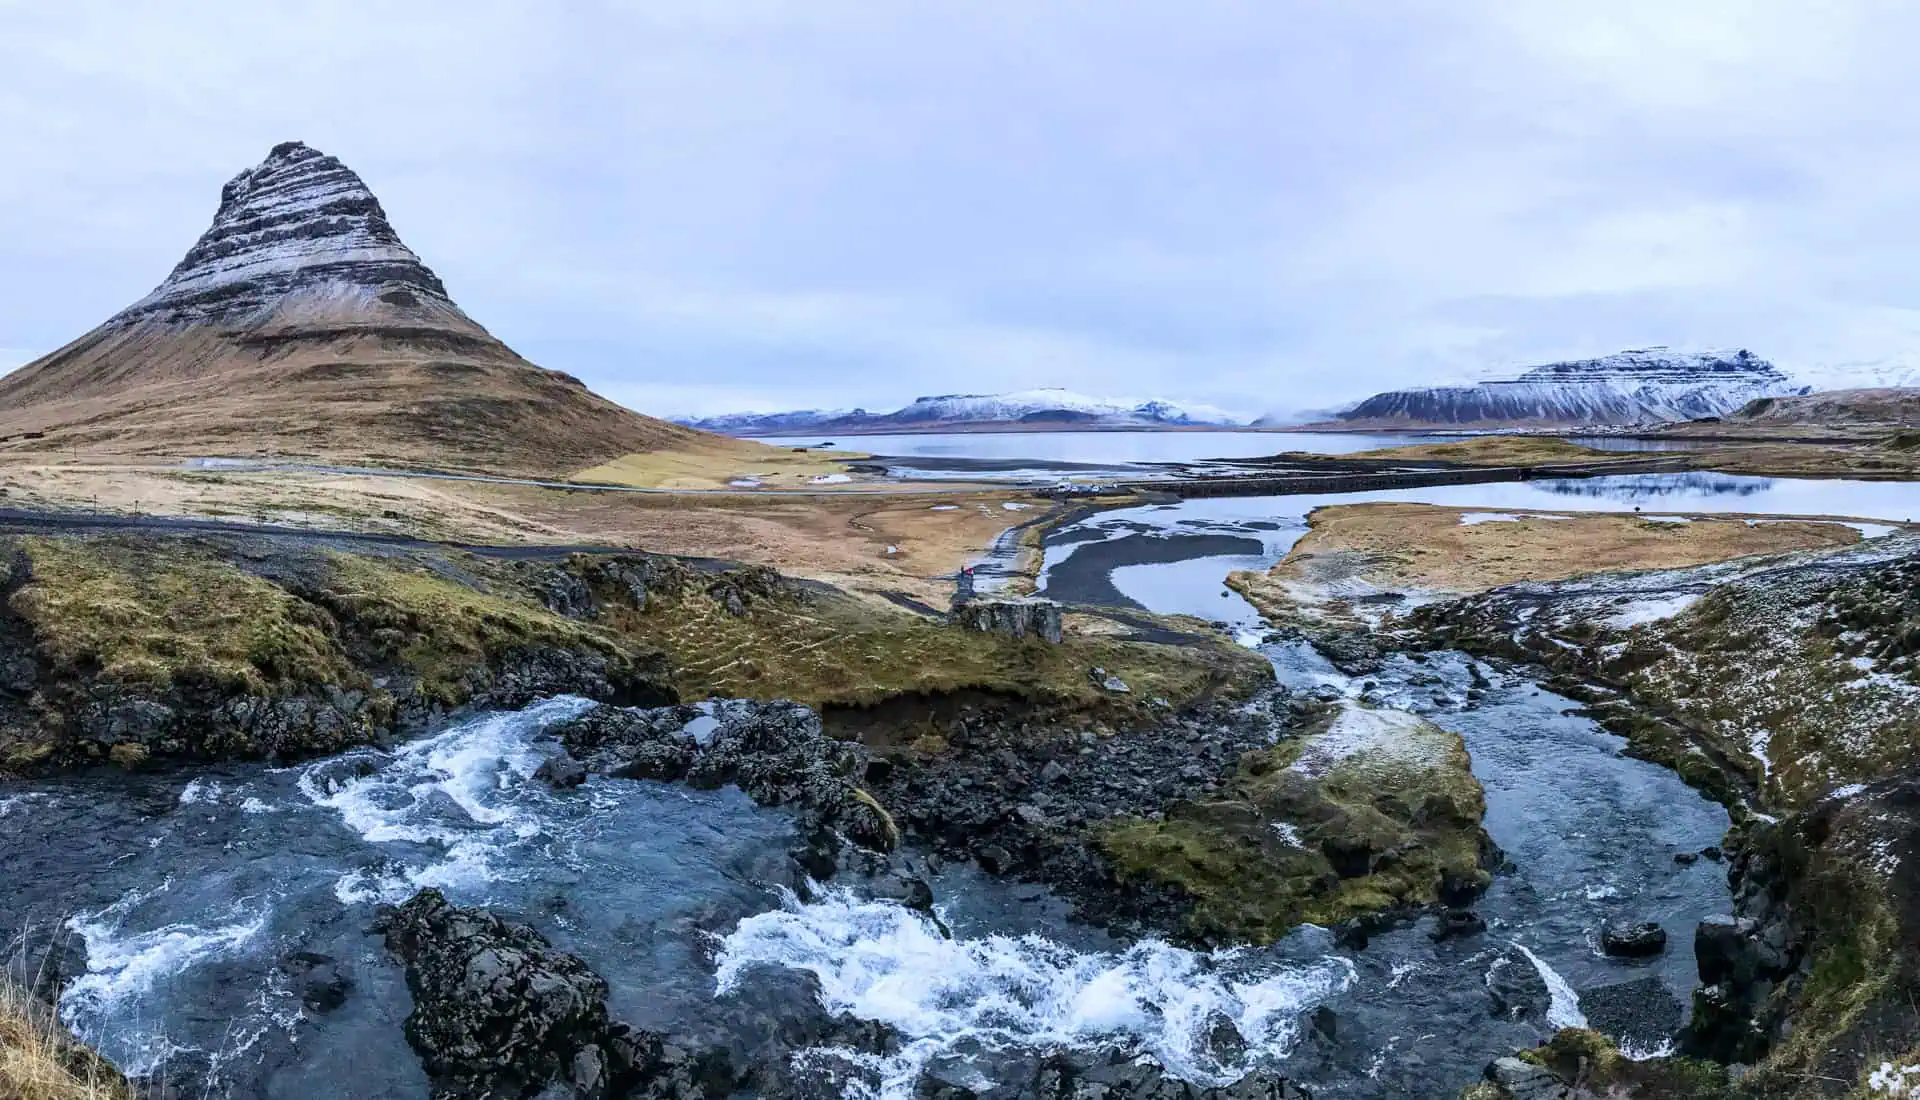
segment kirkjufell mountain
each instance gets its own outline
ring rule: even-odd
[[[1492,427],[1514,425],[1624,425],[1679,421],[1727,415],[1758,398],[1807,393],[1771,364],[1744,349],[1734,352],[1678,352],[1654,346],[1592,359],[1547,364],[1529,369],[1514,379],[1483,382],[1476,385],[1420,388],[1379,393],[1338,414],[1340,420],[1359,426],[1429,426]]]
[[[569,473],[619,456],[712,439],[685,427],[641,415],[594,394],[573,376],[530,364],[459,309],[435,273],[401,241],[373,192],[337,158],[290,141],[225,184],[213,223],[159,287],[84,336],[0,380],[0,448],[176,456],[274,455],[548,475]]]

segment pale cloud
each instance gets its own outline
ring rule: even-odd
[[[650,411],[710,412],[736,405],[892,405],[923,393],[1046,385],[1202,400],[1254,410],[1320,408],[1390,385],[1474,377],[1544,359],[1649,344],[1744,346],[1800,369],[1915,359],[1920,287],[1920,120],[1907,111],[1920,82],[1906,55],[1920,12],[1890,0],[1798,4],[1419,0],[1209,0],[967,4],[662,0],[642,5],[342,1],[290,11],[241,0],[188,0],[150,12],[100,0],[44,5],[0,1],[0,276],[0,345],[56,347],[158,283],[210,217],[222,181],[289,137],[335,152],[370,181],[404,235],[474,315],[529,356]]]

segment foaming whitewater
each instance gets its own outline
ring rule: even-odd
[[[804,971],[816,977],[825,1009],[890,1025],[905,1041],[901,1053],[889,1059],[831,1051],[871,1078],[845,1082],[850,1095],[892,1100],[908,1097],[923,1069],[939,1058],[961,1052],[1109,1048],[1149,1055],[1175,1077],[1208,1086],[1232,1083],[1257,1065],[1284,1059],[1299,1039],[1299,1016],[1354,981],[1353,964],[1333,956],[1305,966],[1285,964],[1249,951],[1192,952],[1157,941],[1140,942],[1122,953],[1077,952],[1037,935],[950,938],[934,920],[892,902],[864,900],[836,887],[807,904],[785,891],[782,908],[746,918],[720,942],[715,983],[720,996],[733,992],[748,971],[764,965]],[[1207,1041],[1222,1024],[1230,1024],[1245,1044],[1245,1055],[1225,1059]]]
[[[141,1015],[139,1008],[163,981],[189,968],[232,951],[254,939],[266,925],[266,911],[238,908],[213,916],[204,923],[175,922],[140,931],[132,917],[144,905],[170,890],[174,881],[170,877],[151,889],[132,891],[99,912],[77,914],[67,924],[86,941],[88,972],[75,980],[60,999],[62,1019],[80,1035],[99,1034],[109,1022]],[[150,1072],[171,1055],[185,1048],[167,1040],[158,1029],[138,1030],[116,1036],[120,1057],[121,1070],[135,1076]]]
[[[1546,1017],[1549,1025],[1556,1029],[1587,1027],[1588,1021],[1579,1006],[1578,997],[1566,979],[1524,945],[1516,942],[1514,946],[1532,963],[1549,992],[1550,1002]]]
[[[527,782],[550,752],[536,745],[534,736],[548,726],[580,714],[592,704],[578,697],[560,697],[517,712],[489,715],[387,753],[365,750],[322,761],[303,770],[296,786],[310,802],[338,813],[343,823],[370,843],[395,849],[394,859],[342,874],[334,890],[342,902],[401,901],[424,886],[446,888],[485,882],[514,873],[499,860],[504,846],[540,835],[544,824]]]

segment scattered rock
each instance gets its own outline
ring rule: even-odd
[[[1430,937],[1435,942],[1442,942],[1453,938],[1479,934],[1485,931],[1486,927],[1485,921],[1471,910],[1451,908],[1442,912]]]
[[[1699,857],[1698,853],[1690,852],[1683,852],[1675,853],[1673,857],[1675,864],[1682,866],[1690,866],[1694,864],[1698,861]]]
[[[1119,677],[1109,673],[1105,668],[1095,667],[1089,671],[1089,680],[1097,687],[1105,691],[1118,694],[1129,693],[1131,689],[1127,683]]]
[[[1615,925],[1610,923],[1604,926],[1601,935],[1603,951],[1609,956],[1634,958],[1649,957],[1660,954],[1664,950],[1667,940],[1666,932],[1659,924],[1652,922],[1643,922],[1630,925]]]
[[[1546,1068],[1515,1057],[1503,1057],[1496,1060],[1486,1068],[1485,1078],[1501,1089],[1513,1100],[1569,1100],[1573,1095],[1570,1088]]]
[[[296,952],[283,957],[278,968],[294,980],[304,1006],[314,1014],[325,1014],[334,1011],[344,1004],[354,988],[354,983],[333,957],[311,952]]]
[[[585,765],[564,750],[558,754],[543,761],[534,773],[534,778],[548,784],[558,790],[580,786],[587,779],[588,771]]]
[[[1551,993],[1537,968],[1519,950],[1509,947],[1496,958],[1486,973],[1485,981],[1492,1003],[1492,1015],[1501,1019],[1543,1022],[1551,1003]]]

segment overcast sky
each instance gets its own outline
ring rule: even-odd
[[[1920,364],[1920,36],[1920,5],[1897,2],[1719,0],[1327,0],[953,0],[648,0],[627,4],[396,0],[300,4],[0,0],[0,367],[58,347],[153,287],[210,221],[223,181],[293,137],[338,156],[370,182],[400,233],[475,317],[529,357],[648,412],[900,403],[920,393],[1066,386],[1095,394],[1204,400],[1251,411],[1324,407],[1383,388],[1646,344],[1749,347],[1791,369],[1880,361]]]

